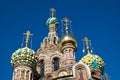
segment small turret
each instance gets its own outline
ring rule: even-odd
[[[46,37],[44,38],[42,46],[45,47],[49,45],[54,45],[58,44],[59,39],[57,33],[56,32],[58,24],[58,20],[55,16],[54,18],[54,14],[56,10],[53,8],[50,9],[51,13],[51,17],[47,19],[46,24],[48,26],[49,30],[48,37]]]
[[[88,65],[91,70],[92,79],[93,78],[98,79],[98,80],[102,80],[102,77],[103,73],[102,75],[104,68],[104,64],[105,66],[103,59],[97,55],[92,53],[90,49],[90,44],[89,46],[90,42],[90,39],[89,41],[87,37],[86,37],[82,40],[84,41],[86,45],[87,55],[84,56],[84,57],[80,60],[87,65]]]
[[[60,42],[61,46],[61,50],[63,54],[64,58],[63,63],[63,65],[70,65],[76,63],[75,58],[75,53],[77,46],[77,42],[75,38],[72,34],[69,34],[69,22],[72,22],[67,18],[65,17],[63,20],[64,23],[65,21],[65,25],[66,29],[65,27],[66,33],[63,37],[62,37]]]
[[[33,77],[34,73],[33,75],[34,68],[37,62],[37,56],[35,54],[34,50],[33,50],[29,48],[28,47],[29,37],[33,34],[30,34],[30,31],[25,32],[27,33],[23,33],[26,35],[26,39],[25,44],[26,42],[26,47],[22,48],[19,49],[15,51],[12,55],[11,59],[11,63],[14,69],[13,76],[13,80],[33,80]]]

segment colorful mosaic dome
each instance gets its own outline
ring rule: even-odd
[[[46,24],[47,26],[51,24],[55,24],[58,23],[58,19],[55,17],[51,17],[47,19]]]
[[[105,70],[104,69],[104,65],[105,65],[103,60],[102,59],[102,58],[97,55],[89,53],[80,60],[91,68],[93,69],[97,69],[101,71]]]
[[[29,47],[23,47],[25,48],[21,48],[16,51],[12,54],[11,61],[12,66],[13,65],[17,63],[18,62],[25,62],[33,64],[36,64],[37,60],[37,56],[36,56],[34,51],[33,50],[28,48]]]

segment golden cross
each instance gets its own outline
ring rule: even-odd
[[[28,41],[30,37],[30,36],[34,35],[29,32],[31,31],[26,31],[26,33],[22,33],[26,36],[26,47],[28,47]]]
[[[86,44],[87,47],[89,42],[89,41],[87,37],[84,37],[84,40]]]
[[[65,23],[66,30],[65,28],[66,31],[66,34],[68,34],[68,26],[69,24],[67,23],[71,21],[66,17],[64,18],[63,19],[63,20]]]
[[[52,17],[54,16],[54,12],[57,11],[53,8],[50,9]]]
[[[89,52],[87,53],[90,53],[89,42],[91,41],[86,37],[84,37],[83,41],[85,42],[87,51]]]

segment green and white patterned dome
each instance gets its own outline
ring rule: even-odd
[[[101,57],[99,57],[99,56],[94,54],[88,53],[88,54],[84,56],[81,60],[81,61],[87,65],[92,69],[97,69],[101,71],[105,70],[104,69],[105,64]]]
[[[51,17],[47,19],[46,24],[48,26],[51,24],[58,24],[58,19],[55,17]]]
[[[23,47],[25,48],[21,48],[15,51],[12,55],[11,59],[11,63],[13,66],[17,63],[20,62],[28,62],[26,63],[36,64],[37,62],[37,56],[35,54],[34,50],[27,48],[29,47]]]

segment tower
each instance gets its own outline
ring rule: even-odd
[[[63,62],[62,60],[63,65],[61,66],[66,66],[75,64],[76,62],[75,57],[75,53],[77,46],[77,42],[74,36],[72,35],[74,34],[70,34],[69,31],[69,25],[71,21],[67,18],[65,17],[63,20],[63,21],[65,24],[64,23],[65,27],[66,33],[61,39],[61,43],[60,41],[61,47],[61,51],[63,55]]]
[[[13,53],[11,59],[11,63],[13,67],[14,71],[13,72],[13,79],[11,80],[34,80],[35,67],[37,60],[37,58],[35,54],[34,50],[33,50],[29,48],[28,47],[29,38],[32,34],[31,35],[30,31],[28,31],[25,33],[23,34],[26,35],[26,46],[24,48],[20,48]]]
[[[55,9],[53,8],[50,9],[51,13],[51,17],[47,19],[46,23],[49,29],[48,36],[43,39],[43,42],[42,42],[40,47],[37,52],[38,58],[39,60],[37,64],[37,69],[39,76],[40,74],[41,79],[47,80],[51,80],[51,77],[53,77],[53,73],[52,75],[53,72],[58,70],[59,69],[61,65],[62,55],[60,51],[59,42],[59,38],[56,31],[57,29],[58,24],[58,20],[55,16],[54,18]]]
[[[46,39],[48,44],[54,44],[52,45],[57,44],[58,44],[59,39],[58,36],[56,32],[58,24],[58,20],[55,16],[54,18],[55,9],[53,8],[50,9],[51,13],[51,17],[47,19],[46,24],[48,26],[49,30],[48,37],[44,39]]]

